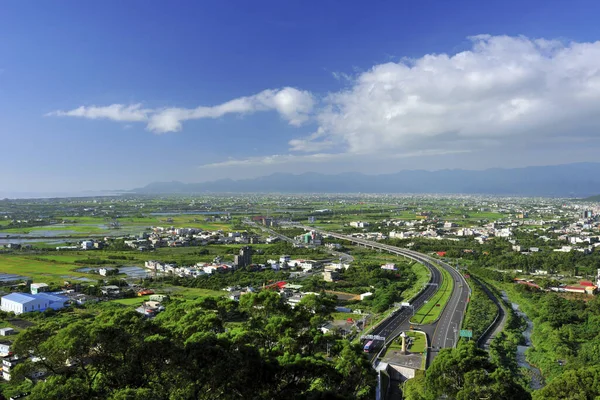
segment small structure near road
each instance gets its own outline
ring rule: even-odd
[[[425,333],[418,331],[401,332],[402,333],[388,344],[387,348],[382,354],[381,362],[379,363],[378,370],[385,370],[392,380],[401,382],[413,378],[417,370],[424,370],[427,356],[427,339]]]

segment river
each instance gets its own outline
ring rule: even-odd
[[[543,388],[545,384],[540,370],[536,367],[530,364],[526,359],[526,351],[532,346],[531,337],[533,329],[533,323],[524,312],[520,311],[520,306],[516,303],[510,302],[504,290],[502,293],[502,297],[506,302],[510,304],[515,313],[526,321],[527,327],[522,334],[525,340],[525,345],[519,345],[517,348],[517,353],[516,357],[518,366],[525,368],[529,371],[531,376],[530,387],[531,389],[536,390]]]

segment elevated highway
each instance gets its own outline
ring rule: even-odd
[[[411,250],[397,247],[364,239],[322,230],[307,226],[294,225],[307,230],[314,230],[322,234],[347,241],[365,247],[384,251],[413,260],[422,264],[430,271],[431,278],[428,284],[412,301],[413,309],[406,307],[402,307],[381,323],[373,330],[372,335],[388,338],[395,336],[401,331],[410,329],[410,319],[414,311],[418,310],[437,290],[437,286],[441,283],[442,275],[439,268],[443,268],[449,272],[454,282],[452,294],[438,320],[432,324],[417,327],[428,335],[429,348],[427,355],[427,366],[431,363],[441,348],[456,346],[470,293],[469,287],[461,273],[446,263],[428,255]]]

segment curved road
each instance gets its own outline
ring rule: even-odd
[[[454,281],[454,285],[452,294],[438,321],[432,324],[418,327],[428,335],[430,347],[427,356],[427,365],[431,363],[441,348],[454,347],[457,343],[462,322],[470,294],[470,289],[462,274],[446,263],[424,254],[414,251],[372,241],[313,228],[301,225],[296,226],[308,230],[314,230],[324,235],[329,235],[336,238],[350,241],[356,244],[382,250],[414,260],[426,266],[430,271],[432,275],[429,286],[414,299],[412,304],[415,310],[422,306],[435,292],[441,280],[441,272],[435,267],[441,267],[448,271]],[[410,319],[413,311],[409,308],[403,307],[383,322],[373,331],[374,335],[389,337],[393,336],[401,331],[410,329]]]

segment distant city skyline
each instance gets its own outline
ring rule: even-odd
[[[0,127],[3,141],[1,189],[5,193],[72,193],[89,190],[130,189],[158,181],[206,182],[224,178],[245,179],[281,172],[302,172],[386,174],[407,169],[465,169],[508,168],[597,161],[600,144],[600,30],[595,20],[600,4],[590,1],[575,1],[553,6],[538,0],[524,3],[518,1],[398,4],[368,5],[362,2],[346,2],[342,10],[337,2],[264,1],[203,4],[183,1],[177,8],[155,1],[84,3],[72,1],[37,4],[35,8],[19,2],[5,3],[0,18]]]

